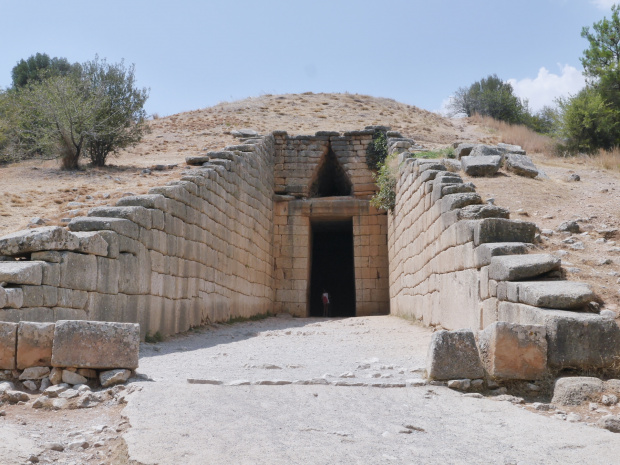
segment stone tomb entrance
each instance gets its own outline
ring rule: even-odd
[[[352,218],[337,220],[311,220],[311,246],[309,300],[309,316],[323,316],[322,293],[326,290],[330,296],[329,317],[347,317],[356,315],[355,278],[353,239],[353,225]]]

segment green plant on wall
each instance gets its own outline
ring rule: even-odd
[[[368,144],[366,152],[366,162],[369,168],[374,171],[378,171],[380,169],[380,165],[383,164],[387,156],[388,151],[387,142],[387,136],[385,131],[377,130],[373,135],[372,141]]]
[[[379,162],[378,171],[372,175],[379,189],[375,195],[370,200],[371,205],[378,209],[388,211],[393,211],[395,205],[396,195],[396,186],[397,180],[396,175],[398,170],[397,155],[393,154],[384,159],[380,164]]]

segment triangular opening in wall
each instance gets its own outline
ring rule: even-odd
[[[326,153],[320,159],[318,165],[312,178],[309,191],[310,197],[350,196],[352,189],[352,184],[344,169],[338,160],[332,149],[330,144]]]

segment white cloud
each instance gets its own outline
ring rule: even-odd
[[[598,7],[599,9],[606,10],[610,9],[615,3],[618,3],[618,0],[591,0],[590,3],[591,3]]]
[[[516,95],[529,101],[530,109],[535,112],[539,110],[546,105],[553,105],[555,98],[567,96],[570,94],[575,94],[585,86],[585,79],[581,71],[569,65],[559,65],[560,69],[560,75],[551,73],[544,67],[540,68],[537,77],[533,79],[529,78],[525,78],[520,80],[510,79],[507,81],[512,85]],[[601,3],[605,0],[599,0]]]

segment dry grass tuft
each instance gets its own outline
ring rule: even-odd
[[[620,148],[617,148],[610,151],[601,150],[596,156],[591,157],[591,161],[596,165],[604,169],[616,171],[620,171]]]
[[[538,133],[522,125],[514,125],[501,121],[496,120],[490,117],[478,115],[475,115],[468,119],[472,122],[496,131],[504,143],[519,145],[529,153],[551,153],[554,149],[554,140],[550,137]]]

